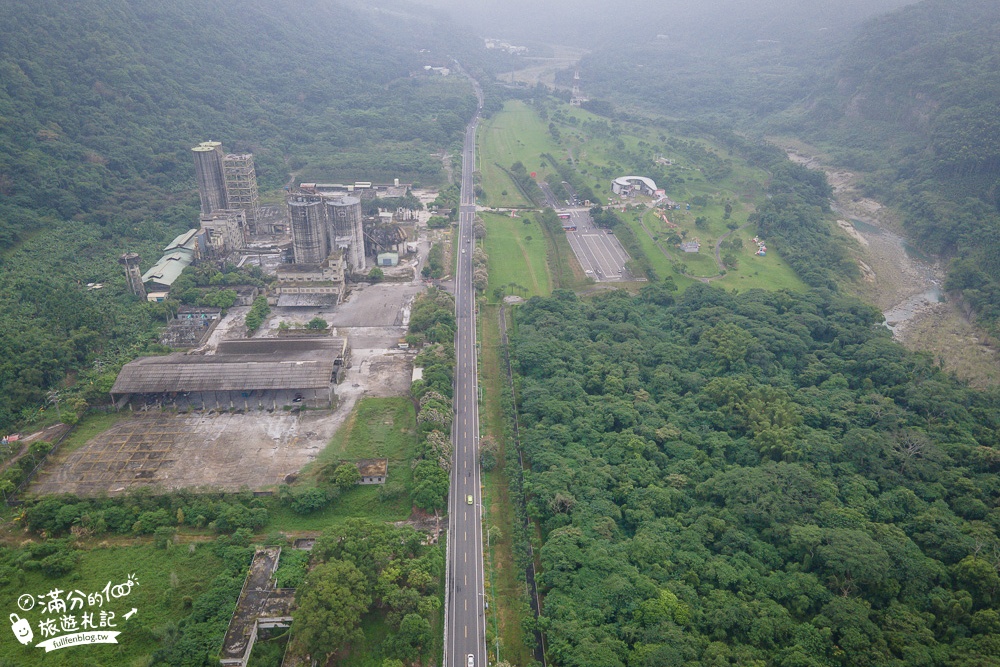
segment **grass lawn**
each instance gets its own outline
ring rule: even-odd
[[[484,241],[485,250],[489,258],[489,282],[487,293],[492,300],[493,290],[501,286],[510,292],[509,283],[515,283],[526,289],[515,292],[523,296],[548,296],[552,290],[552,280],[546,259],[547,247],[546,236],[532,214],[514,218],[500,214],[480,213],[487,226],[487,235]]]
[[[391,498],[385,498],[385,487],[378,485],[360,485],[343,493],[326,508],[308,515],[297,514],[286,506],[276,502],[270,508],[272,529],[291,531],[321,530],[353,517],[366,517],[376,521],[400,521],[409,517],[412,509],[409,492],[412,482],[410,462],[414,458],[417,441],[415,409],[409,398],[365,398],[360,400],[351,415],[316,460],[305,469],[302,476],[292,488],[300,488],[315,485],[317,472],[328,464],[370,458],[388,458],[388,488],[395,488],[399,491]]]
[[[803,292],[808,289],[789,265],[782,258],[780,251],[769,244],[766,256],[760,257],[754,255],[757,249],[752,240],[756,229],[751,226],[737,232],[743,241],[743,248],[734,252],[739,260],[736,268],[729,269],[724,277],[712,284],[728,290],[734,289],[740,292],[755,288],[774,290],[786,289]]]
[[[698,278],[713,278],[712,284],[727,289],[742,291],[754,288],[805,290],[805,286],[771,244],[765,257],[756,256],[757,247],[752,240],[756,232],[753,226],[745,226],[751,208],[736,202],[730,220],[724,219],[724,199],[690,211],[680,210],[658,212],[650,211],[630,211],[621,214],[633,229],[651,263],[661,276],[673,276],[679,287],[684,289]],[[728,242],[738,238],[743,248],[721,250],[721,254],[734,253],[738,260],[737,266],[727,270],[725,276],[718,278],[719,270],[714,255],[714,248],[719,239],[726,234]],[[699,253],[684,253],[669,240],[672,235],[682,236],[687,240],[698,240],[702,245]],[[731,232],[726,224],[736,224],[742,228]],[[676,267],[679,263],[683,265],[686,275],[678,273]],[[694,223],[699,218],[705,219],[699,226]],[[669,256],[665,255],[661,248],[665,248]]]
[[[492,605],[487,615],[488,632],[495,638],[499,634],[501,658],[515,665],[529,664],[533,659],[533,655],[523,642],[522,614],[531,613],[525,602],[525,585],[514,568],[513,548],[514,518],[506,472],[499,467],[493,471],[483,474],[485,515],[484,526],[498,528],[499,538],[494,530],[488,552],[486,577],[487,593]],[[504,439],[501,395],[504,383],[502,353],[498,320],[498,306],[482,306],[479,320],[481,340],[480,380],[484,390],[484,403],[481,415],[485,433],[496,440],[499,446],[498,461],[503,462],[505,448],[513,445]],[[490,645],[491,652],[495,650],[495,645]]]
[[[6,614],[17,613],[31,622],[35,636],[31,646],[23,647],[10,634],[0,643],[0,661],[7,660],[12,665],[36,665],[75,667],[81,665],[98,665],[102,667],[148,665],[149,656],[161,646],[153,633],[158,629],[178,621],[191,612],[185,606],[185,596],[196,598],[222,569],[209,544],[174,545],[167,551],[150,545],[101,547],[83,551],[80,561],[73,571],[63,577],[49,578],[37,571],[18,571],[0,591],[0,603]],[[62,598],[77,590],[88,594],[101,591],[110,580],[112,586],[125,582],[131,573],[139,583],[127,596],[87,609],[98,620],[100,610],[114,612],[119,643],[84,646],[70,646],[48,653],[32,645],[44,640],[37,626],[42,619],[74,614],[79,625],[82,620],[80,607],[60,614],[42,613],[40,605],[26,612],[18,608],[18,597],[25,593],[39,596],[55,589],[63,591]],[[127,621],[122,616],[133,607],[138,611]]]
[[[130,418],[133,414],[127,411],[110,413],[100,412],[91,412],[87,414],[75,425],[73,429],[61,444],[56,456],[61,457],[78,449],[92,438],[109,429],[121,420]]]
[[[546,152],[560,151],[548,132],[547,125],[533,108],[520,101],[509,101],[502,112],[496,114],[480,127],[478,139],[479,170],[481,174],[482,186],[486,195],[484,204],[496,207],[518,207],[530,206],[503,170],[520,160],[529,173],[536,172],[540,181],[551,168],[539,155]]]

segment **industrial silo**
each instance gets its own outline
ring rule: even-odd
[[[330,254],[330,247],[328,241],[328,232],[322,202],[316,199],[293,195],[288,199],[288,207],[290,218],[294,258],[296,264],[318,264],[324,261]]]
[[[336,248],[341,248],[346,250],[345,256],[350,269],[356,273],[363,272],[366,267],[361,203],[360,198],[349,196],[327,197],[325,201],[330,228],[331,245]]]
[[[223,154],[220,142],[204,142],[192,149],[194,154],[195,170],[201,206],[201,213],[205,215],[211,214],[215,210],[228,209],[226,193],[225,178],[223,168]]]

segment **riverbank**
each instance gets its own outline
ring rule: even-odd
[[[827,166],[813,148],[797,144],[782,143],[790,159],[807,167],[824,171],[833,189],[833,209],[838,216],[837,224],[853,242],[853,253],[862,271],[862,279],[853,283],[855,294],[881,310],[895,338],[909,350],[929,352],[945,368],[977,388],[1000,384],[1000,353],[988,344],[988,337],[967,318],[957,305],[946,298],[942,291],[945,269],[939,260],[924,255],[909,246],[902,232],[902,225],[896,213],[875,200],[864,197],[858,188],[859,176],[852,172]]]

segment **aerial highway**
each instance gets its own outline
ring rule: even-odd
[[[488,664],[485,631],[481,482],[478,460],[479,433],[475,290],[473,284],[474,221],[476,213],[473,177],[475,169],[475,139],[483,97],[478,84],[473,81],[479,102],[477,113],[467,127],[464,143],[458,232],[459,236],[455,290],[457,328],[454,394],[453,461],[449,492],[448,573],[445,621],[445,667],[483,667]]]

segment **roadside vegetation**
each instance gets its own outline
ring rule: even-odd
[[[382,667],[386,658],[412,664],[417,661],[440,661],[443,637],[442,632],[440,587],[444,572],[444,551],[439,546],[426,544],[424,535],[407,526],[400,527],[359,519],[352,520],[326,531],[317,540],[310,557],[311,567],[296,591],[296,601],[289,653],[324,663],[335,656],[338,664],[354,667]]]
[[[518,497],[520,485],[511,483],[511,476],[519,474],[516,447],[508,422],[511,411],[498,322],[499,306],[483,305],[479,319],[480,359],[480,379],[484,397],[480,415],[483,428],[480,457],[483,473],[486,537],[486,594],[491,606],[487,614],[487,643],[491,656],[495,656],[498,642],[500,658],[514,665],[531,665],[533,660],[535,618],[529,604],[523,557],[527,535],[521,527],[515,507],[524,500]]]

